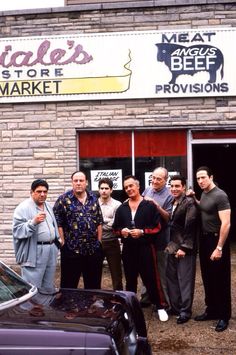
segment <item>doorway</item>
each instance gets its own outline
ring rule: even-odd
[[[205,165],[212,169],[214,178],[214,180],[218,185],[222,189],[226,192],[229,198],[231,206],[231,222],[230,239],[236,242],[236,191],[234,183],[235,183],[234,167],[233,167],[235,159],[236,153],[236,143],[231,143],[229,144],[224,142],[219,144],[192,144],[193,169],[194,183],[194,188],[196,192],[197,197],[200,197],[201,192],[196,182],[195,175],[196,169],[201,166]]]

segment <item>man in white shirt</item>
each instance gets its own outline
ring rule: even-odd
[[[113,199],[111,196],[113,189],[113,183],[111,179],[107,178],[104,178],[99,181],[98,188],[99,186],[99,203],[102,211],[103,217],[104,222],[102,228],[102,244],[104,256],[107,260],[111,275],[113,288],[115,290],[123,290],[122,279],[121,256],[120,244],[118,238],[114,235],[112,231],[112,227],[114,220],[115,215],[117,208],[122,204],[117,200]]]

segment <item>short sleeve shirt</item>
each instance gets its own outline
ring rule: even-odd
[[[97,197],[92,192],[87,192],[87,199],[84,204],[79,201],[72,191],[67,192],[59,197],[54,206],[54,213],[59,227],[63,228],[65,239],[65,243],[70,250],[79,250],[80,254],[85,255],[91,255],[101,246],[97,238],[97,227],[103,223],[103,219],[101,209],[99,205]]]
[[[204,232],[209,232],[218,233],[221,225],[221,223],[218,212],[224,210],[230,209],[230,205],[228,197],[226,193],[222,190],[217,187],[215,187],[207,193],[203,191],[201,197],[200,201],[200,205],[202,224],[202,228]]]
[[[169,191],[168,187],[164,186],[160,191],[157,191],[151,187],[146,188],[143,193],[142,196],[147,196],[153,199],[164,209],[170,214],[171,214],[172,208],[172,202],[173,198]],[[170,237],[168,225],[167,226],[163,220],[161,222],[162,226],[162,230],[161,228],[160,234],[157,240],[157,246],[158,250],[164,250],[170,239]]]

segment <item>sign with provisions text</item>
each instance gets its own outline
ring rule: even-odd
[[[205,29],[201,28],[193,30],[146,31],[82,34],[55,36],[4,38],[0,39],[0,102],[23,102],[73,100],[85,100],[178,97],[217,96],[236,96],[236,90],[236,28]]]

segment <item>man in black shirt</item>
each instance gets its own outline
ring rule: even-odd
[[[122,252],[122,257],[126,281],[126,290],[130,291],[137,292],[138,275],[140,275],[145,286],[149,294],[151,302],[156,306],[158,316],[161,321],[168,321],[168,315],[164,309],[165,299],[161,288],[160,277],[157,268],[157,261],[155,243],[155,238],[158,238],[158,233],[160,229],[160,215],[156,207],[153,202],[145,200],[140,194],[139,181],[133,176],[129,176],[124,179],[124,188],[129,198],[117,209],[113,226],[115,232],[117,236],[121,237],[123,245]]]
[[[198,217],[198,210],[193,198],[187,197],[185,192],[186,184],[185,178],[179,175],[171,176],[170,185],[170,190],[173,197],[172,208],[172,212],[170,222],[170,241],[165,249],[168,254],[167,271],[167,284],[172,312],[178,315],[177,324],[182,324],[186,322],[190,319],[192,312],[192,306],[194,290],[196,265],[196,245]]]

